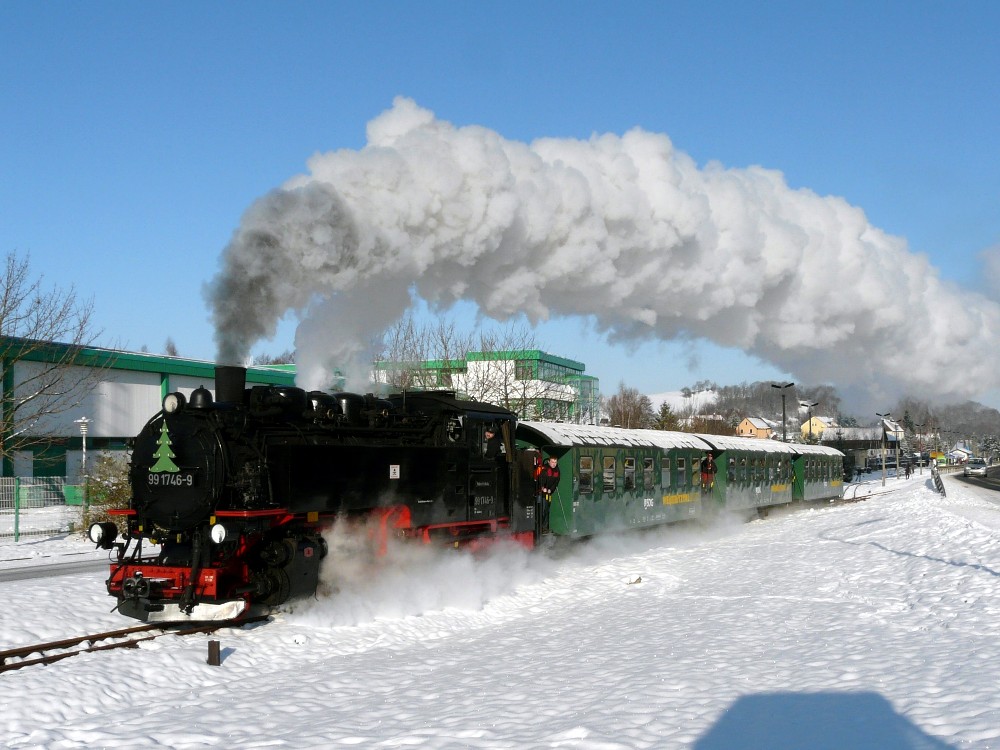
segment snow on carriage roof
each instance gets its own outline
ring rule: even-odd
[[[796,452],[802,454],[816,454],[825,455],[844,456],[843,452],[830,446],[822,445],[796,444],[795,449]]]
[[[729,436],[710,434],[698,434],[697,436],[718,450],[737,450],[792,454],[796,452],[799,446],[774,440],[748,437]]]
[[[758,450],[763,452],[782,453],[787,453],[799,455],[819,455],[842,456],[841,452],[829,446],[804,444],[800,443],[785,443],[779,440],[708,434],[699,434],[698,436],[718,450]]]
[[[536,433],[553,445],[567,446],[580,445],[600,445],[655,446],[663,449],[684,448],[691,448],[704,451],[710,449],[709,445],[697,435],[687,433],[621,428],[614,427],[553,422],[520,421],[517,429],[525,428]]]
[[[827,446],[785,443],[779,441],[745,437],[699,434],[642,429],[628,429],[614,427],[553,422],[519,421],[518,430],[523,427],[536,433],[553,445],[567,446],[592,445],[653,446],[663,449],[686,448],[701,450],[749,450],[773,453],[823,455],[843,455],[838,451]]]

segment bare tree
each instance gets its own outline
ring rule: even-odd
[[[466,392],[475,400],[491,402],[517,412],[521,417],[540,415],[525,414],[530,399],[543,395],[533,391],[530,384],[535,378],[535,373],[525,371],[526,353],[537,349],[537,344],[532,331],[523,324],[508,323],[502,326],[481,330],[478,339],[476,357],[470,364],[464,382]]]
[[[376,352],[374,367],[379,380],[396,389],[411,388],[423,389],[448,388],[470,399],[501,405],[517,413],[521,418],[564,419],[580,417],[573,411],[579,385],[572,380],[579,373],[539,357],[539,346],[530,327],[516,322],[485,327],[473,335],[460,331],[452,321],[443,318],[421,326],[408,314],[384,332],[374,348]]]
[[[177,347],[171,336],[166,339],[164,350],[164,355],[172,357],[178,357],[179,355]]]
[[[420,325],[409,312],[387,329],[373,347],[375,353],[373,365],[380,381],[395,389],[452,387],[452,363],[463,358],[469,349],[471,338],[458,331],[454,323],[445,319],[440,319],[433,323]]]
[[[557,358],[543,356],[532,329],[522,323],[509,323],[481,331],[478,342],[478,351],[470,354],[467,372],[463,380],[467,392],[472,398],[500,405],[513,411],[522,419],[538,419],[556,421],[595,421],[596,415],[586,411],[585,399],[581,397],[580,371],[559,362]]]
[[[7,459],[46,432],[46,420],[76,407],[103,376],[104,368],[97,366],[93,353],[87,351],[101,333],[92,329],[93,301],[79,301],[74,289],[44,288],[42,278],[31,275],[30,260],[9,253],[0,276],[0,356],[5,376],[11,378],[14,387],[3,389],[2,410],[0,417],[0,457]]]
[[[649,397],[640,393],[637,389],[626,386],[622,380],[619,385],[618,392],[605,401],[605,410],[612,425],[631,429],[646,428],[652,425],[656,419]]]
[[[251,364],[264,366],[268,365],[291,364],[295,364],[294,353],[292,350],[287,350],[277,355],[262,354],[252,357]]]

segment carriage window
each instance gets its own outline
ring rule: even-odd
[[[671,468],[670,459],[664,456],[661,460],[661,484],[663,488],[667,488],[671,486]]]
[[[727,478],[729,482],[736,482],[736,458],[730,458],[728,462],[727,474]]]
[[[651,458],[643,458],[643,475],[644,489],[651,490],[654,486],[654,460]]]
[[[592,493],[593,489],[593,457],[589,456],[580,456],[579,463],[579,493]]]
[[[747,460],[745,456],[740,459],[740,472],[739,474],[741,482],[746,482],[748,477],[747,472]]]
[[[635,488],[636,461],[634,457],[626,457],[624,460],[624,489],[629,490],[634,490]]]
[[[686,458],[678,457],[676,460],[676,466],[680,482],[683,486],[686,476]]]
[[[603,462],[603,486],[605,491],[615,492],[616,488],[616,478],[615,474],[616,466],[616,462],[614,457],[604,457]]]

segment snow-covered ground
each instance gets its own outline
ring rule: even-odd
[[[340,572],[337,588],[247,631],[227,630],[211,636],[167,636],[139,649],[98,653],[0,675],[0,745],[10,748],[331,748],[693,748],[711,750],[830,748],[1000,748],[1000,510],[986,492],[947,478],[948,497],[933,492],[927,474],[890,483],[904,489],[856,503],[777,513],[753,523],[722,522],[711,528],[679,527],[531,554],[509,549],[481,558],[406,548],[395,552],[392,566],[374,567],[336,547],[328,559]],[[0,584],[0,648],[130,624],[111,612],[99,572]],[[36,558],[81,550],[81,541],[32,542]],[[206,664],[208,638],[222,641],[222,666]],[[25,556],[23,543],[0,545],[0,561]]]

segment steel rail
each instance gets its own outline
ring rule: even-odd
[[[140,643],[167,635],[188,635],[212,632],[229,627],[239,627],[269,619],[269,615],[260,615],[241,620],[175,628],[162,624],[151,624],[58,640],[0,651],[0,673],[38,664],[49,664],[80,654],[122,648],[135,648]],[[155,634],[132,638],[130,636],[157,630],[162,631]],[[99,645],[92,645],[124,637],[125,640]],[[87,642],[87,647],[66,651]],[[30,659],[22,658],[38,653],[43,655]],[[60,653],[45,654],[51,651],[59,651]],[[7,662],[11,659],[22,659],[19,661]]]

